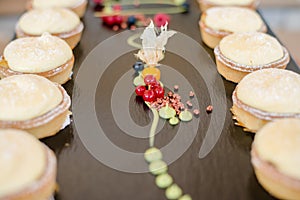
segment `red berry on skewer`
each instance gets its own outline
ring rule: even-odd
[[[155,76],[151,75],[146,75],[144,78],[144,83],[147,85],[153,84],[157,84],[157,80],[156,80]]]
[[[146,90],[143,95],[143,100],[148,102],[152,102],[156,99],[155,92],[152,90]]]
[[[157,99],[158,98],[163,98],[164,96],[164,91],[163,87],[159,86],[154,89],[154,91]]]
[[[135,90],[136,95],[139,96],[143,96],[144,92],[146,91],[146,87],[144,86],[137,86]]]

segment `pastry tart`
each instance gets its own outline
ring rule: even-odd
[[[219,44],[214,50],[218,72],[226,79],[231,81],[237,83],[246,75],[254,71],[267,68],[278,68],[285,69],[289,61],[289,54],[287,50],[273,37],[264,33],[258,32],[248,32],[246,33],[234,33],[227,36],[222,39]]]
[[[245,76],[237,85],[232,95],[233,105],[231,110],[234,116],[233,118],[237,120],[236,124],[245,127],[246,131],[256,132],[266,124],[271,121],[284,118],[300,118],[300,106],[299,102],[300,96],[300,75],[294,72],[287,70],[272,68],[264,69],[253,72]]]
[[[46,0],[30,0],[28,3],[28,9],[41,9],[46,8],[61,7],[70,9],[80,17],[84,17],[83,16],[85,13],[87,5],[87,0],[50,0],[52,1]]]
[[[266,26],[261,18],[257,12],[247,8],[237,7],[214,7],[209,9],[202,13],[199,23],[201,36],[203,41],[207,46],[211,48],[215,48],[219,43],[222,38],[230,34],[238,32],[266,32],[267,30]]]
[[[12,128],[25,130],[38,138],[42,138],[54,135],[65,126],[65,122],[68,122],[70,113],[69,109],[71,102],[70,98],[66,91],[59,84],[52,82],[41,76],[30,74],[24,74],[20,75],[14,75],[0,80],[0,97],[0,128]]]
[[[203,12],[208,9],[212,7],[227,6],[233,6],[246,7],[252,9],[256,9],[259,3],[259,0],[198,0],[199,5],[201,12]]]
[[[43,34],[44,32],[48,32],[53,35],[59,37],[67,42],[72,49],[77,45],[81,38],[82,32],[84,27],[78,16],[70,10],[63,8],[50,8],[46,9],[37,9],[31,10],[22,15],[17,24],[16,29],[16,34],[18,38],[22,37],[39,36]]]
[[[52,36],[45,32],[42,36],[38,37],[32,37],[20,38],[15,40],[11,42],[5,47],[3,56],[0,61],[0,78],[3,78],[14,75],[31,73],[43,76],[54,82],[61,84],[65,83],[70,79],[74,62],[74,58],[72,50],[66,42],[58,37]]]
[[[300,119],[281,119],[270,123],[263,127],[255,136],[251,152],[251,160],[255,173],[260,184],[272,195],[280,199],[289,199],[296,200],[300,199],[300,133]]]
[[[0,129],[0,164],[1,168],[0,173],[0,200],[48,200],[53,195],[56,184],[56,177],[57,163],[55,155],[48,147],[26,132],[20,130],[10,129]]]

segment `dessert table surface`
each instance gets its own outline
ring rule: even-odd
[[[190,13],[172,15],[169,28],[177,31],[179,36],[173,36],[166,48],[165,58],[162,62],[162,80],[170,85],[174,82],[168,82],[168,70],[164,70],[164,65],[171,67],[191,85],[197,97],[194,105],[200,109],[200,117],[194,119],[191,127],[184,123],[180,126],[172,127],[168,123],[164,124],[156,137],[156,146],[160,148],[164,147],[174,139],[181,126],[185,130],[182,141],[184,143],[192,137],[192,141],[180,157],[169,165],[169,172],[180,187],[194,199],[274,199],[258,184],[250,162],[250,152],[254,134],[245,132],[242,128],[235,125],[230,110],[232,103],[231,96],[236,84],[227,81],[216,73],[213,51],[202,43],[198,24],[200,12],[196,1],[190,1]],[[125,123],[133,121],[140,126],[150,126],[152,121],[151,112],[136,100],[133,90],[129,98],[123,92],[119,95],[114,93],[116,85],[125,73],[133,73],[132,65],[136,60],[133,54],[138,52],[136,48],[126,50],[124,54],[119,54],[122,45],[129,45],[121,42],[124,35],[113,37],[117,33],[101,25],[101,20],[93,16],[93,8],[91,2],[83,19],[85,27],[81,41],[74,50],[75,60],[73,79],[67,82],[64,86],[73,99],[73,107],[86,100],[85,95],[87,88],[77,85],[84,81],[88,83],[94,81],[94,68],[89,66],[86,60],[91,56],[99,55],[99,64],[95,63],[99,68],[103,67],[100,59],[104,59],[107,52],[114,55],[114,60],[107,65],[98,81],[94,96],[90,101],[95,104],[94,110],[105,135],[112,143],[127,151],[142,153],[148,148],[148,139],[132,137],[124,133],[118,124],[112,110],[112,98],[117,95],[118,101],[125,105],[123,110],[129,110],[132,119],[124,118]],[[152,200],[165,199],[164,190],[157,188],[155,184],[155,177],[148,173],[133,173],[120,171],[97,159],[90,153],[90,149],[83,144],[82,138],[96,131],[92,128],[78,131],[76,124],[76,115],[87,115],[83,109],[82,113],[73,113],[75,118],[70,126],[61,131],[55,136],[41,140],[56,152],[58,163],[58,172],[57,176],[58,188],[54,199],[61,200],[73,200],[86,199],[93,200],[103,199],[108,200],[123,199]],[[220,135],[212,149],[208,154],[199,158],[199,152],[204,143],[207,134],[212,134],[219,131]],[[76,78],[87,70],[80,72],[83,67],[90,68],[90,78],[84,75],[78,83]],[[300,72],[292,57],[287,69]],[[205,113],[206,105],[214,105],[214,111],[210,114]],[[189,57],[199,54],[199,63],[190,62]],[[187,43],[181,47],[186,51],[180,52],[181,46],[175,43],[186,39]],[[101,149],[102,141],[95,141],[96,147]],[[180,150],[186,148],[177,140],[177,145]],[[172,156],[166,151],[166,160],[172,160]],[[125,31],[129,34],[135,35],[136,31]],[[132,82],[128,82],[128,88],[133,87]],[[108,150],[104,153],[109,155],[113,153]],[[269,28],[268,34],[274,35]],[[146,164],[140,156],[140,162]],[[94,47],[97,52],[92,55]],[[119,86],[125,90],[127,86]],[[179,89],[180,92],[187,93],[187,92]],[[196,124],[197,130],[193,129]],[[126,163],[126,160],[119,160]],[[107,45],[109,41],[112,45]]]

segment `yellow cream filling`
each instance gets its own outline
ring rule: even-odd
[[[25,75],[16,75],[8,77],[4,79],[0,80],[0,120],[7,121],[22,121],[32,119],[42,115],[53,109],[61,103],[63,97],[61,92],[57,86],[46,78],[35,75],[27,74]]]
[[[294,72],[287,70],[271,68],[269,69],[264,69],[253,72],[244,77],[237,86],[237,97],[245,104],[250,106],[267,112],[274,113],[300,113],[300,75]]]
[[[18,130],[14,130],[11,129],[7,130],[0,130],[0,164],[1,168],[0,173],[0,199],[2,199],[1,197],[19,192],[32,184],[40,178],[44,172],[46,168],[47,163],[47,159],[45,149],[43,145],[35,138],[31,135],[25,132]]]

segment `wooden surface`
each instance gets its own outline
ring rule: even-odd
[[[235,126],[229,109],[232,105],[231,94],[236,84],[223,80],[226,91],[227,109],[224,128],[221,137],[210,154],[202,160],[197,157],[205,132],[210,121],[210,115],[203,114],[200,118],[200,125],[195,139],[187,151],[176,161],[169,166],[169,172],[180,186],[195,199],[274,199],[264,191],[255,178],[250,161],[250,149],[254,134],[245,133],[240,127]],[[144,200],[165,200],[164,191],[156,187],[154,177],[148,173],[140,174],[125,173],[109,168],[92,157],[83,145],[79,138],[76,128],[73,124],[55,136],[42,140],[54,150],[58,159],[58,179],[59,190],[55,198],[59,200],[79,200],[83,199],[96,200],[102,199],[107,200],[125,199]],[[107,136],[115,143],[125,148],[135,151],[144,151],[147,147],[147,141],[134,139],[125,135],[119,130],[110,113],[110,96],[112,87],[121,76],[123,72],[130,71],[132,65],[135,60],[132,53],[121,55],[106,70],[104,79],[99,83],[95,98],[97,115],[99,120],[103,125]],[[74,50],[75,56],[74,78],[87,55],[102,41],[116,33],[100,25],[100,20],[93,17],[92,9],[90,5],[84,19],[85,28],[81,42]],[[212,50],[206,47],[201,41],[198,25],[200,13],[196,1],[191,1],[191,13],[173,15],[170,28],[186,34],[200,43],[206,51],[200,55],[208,58],[203,63],[212,63],[205,53],[207,53],[213,58]],[[168,52],[164,61],[168,66],[173,66],[188,79],[195,88],[196,93],[203,97],[199,103],[200,108],[205,108],[211,101],[207,88],[203,81],[203,77],[195,72],[189,61]],[[137,123],[150,122],[149,118],[133,99],[129,105],[134,119]],[[158,148],[165,145],[174,135],[175,130],[165,125],[162,134],[158,134],[157,141]],[[71,96],[73,92],[74,79],[63,85]],[[287,69],[300,72],[292,59]],[[80,102],[80,93],[77,92],[77,98]],[[87,135],[92,130],[86,130]],[[112,49],[119,46],[111,46]]]

